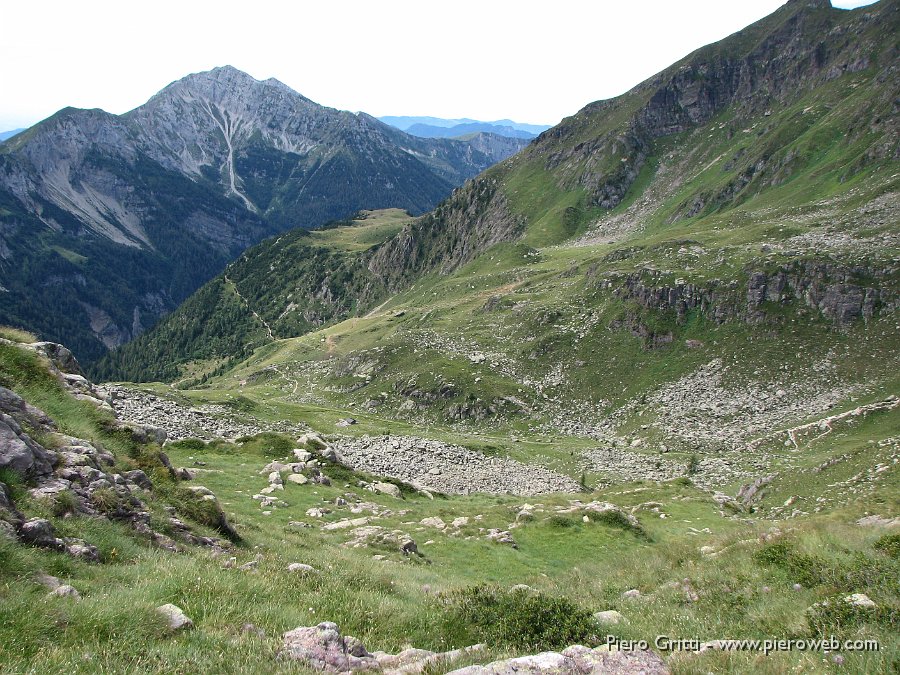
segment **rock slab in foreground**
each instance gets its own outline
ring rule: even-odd
[[[329,673],[341,673],[363,671],[376,671],[395,675],[421,673],[431,665],[451,663],[461,657],[479,653],[485,649],[482,645],[440,653],[417,649],[408,649],[396,655],[379,652],[369,653],[358,639],[348,636],[342,636],[337,625],[331,622],[324,622],[312,627],[299,627],[283,635],[282,657],[298,661],[312,669]],[[668,675],[670,671],[660,656],[652,651],[609,651],[605,646],[594,649],[575,645],[560,653],[550,652],[499,661],[481,666],[471,666],[452,671],[458,675],[504,675],[525,674],[588,675],[593,673],[611,675]]]
[[[549,652],[499,661],[483,666],[472,666],[452,671],[452,675],[521,675],[551,673],[555,675],[668,675],[670,671],[660,656],[652,651],[610,651],[605,647],[599,647],[593,650],[583,646],[571,646],[560,653]]]
[[[408,649],[396,655],[379,652],[369,653],[359,640],[350,636],[343,636],[335,623],[324,622],[312,627],[299,627],[283,635],[284,646],[281,653],[282,657],[298,661],[312,669],[329,673],[342,673],[360,671],[377,671],[387,673],[420,673],[428,666],[438,661],[451,662],[463,656],[483,650],[481,645],[449,652],[439,653],[418,649]]]

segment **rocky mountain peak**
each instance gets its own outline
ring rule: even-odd
[[[788,8],[805,9],[833,9],[830,0],[789,0],[784,6]]]

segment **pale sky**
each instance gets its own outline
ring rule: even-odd
[[[697,48],[723,38],[775,10],[784,0],[556,0],[546,3],[499,0],[456,0],[438,3],[425,0],[249,1],[159,0],[150,4],[128,0],[18,0],[5,3],[0,13],[4,32],[0,44],[0,131],[30,125],[68,105],[121,113],[140,105],[165,85],[188,74],[228,63],[260,79],[275,77],[314,101],[328,106],[378,115],[425,115],[554,124],[592,101],[618,95]],[[832,0],[836,7],[848,8],[868,4],[873,0]]]

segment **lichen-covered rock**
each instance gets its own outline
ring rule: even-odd
[[[350,670],[350,661],[346,643],[340,633],[337,625],[331,622],[323,622],[314,627],[299,627],[291,631],[286,632],[283,636],[284,645],[283,654],[288,658],[302,662],[314,669],[329,672],[344,672]]]

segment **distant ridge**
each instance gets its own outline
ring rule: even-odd
[[[477,132],[488,132],[507,137],[531,139],[550,128],[550,125],[545,125],[518,123],[508,119],[489,121],[480,121],[469,118],[453,119],[448,119],[425,116],[385,116],[378,118],[383,122],[416,136],[430,138],[454,138]]]
[[[0,132],[0,142],[4,141],[16,135],[25,130],[24,128],[19,128],[11,130]]]

